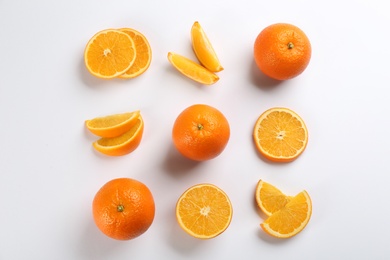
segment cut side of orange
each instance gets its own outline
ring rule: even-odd
[[[134,41],[136,53],[136,57],[134,62],[130,68],[124,73],[119,76],[119,78],[127,79],[136,77],[144,73],[149,67],[151,62],[152,56],[152,51],[149,43],[147,39],[143,34],[138,31],[131,28],[121,28],[120,31],[125,33],[129,35],[132,39]]]
[[[191,31],[191,37],[193,49],[199,61],[204,67],[213,72],[218,72],[223,70],[223,68],[206,34],[200,24],[196,21],[193,25]]]
[[[84,55],[85,64],[89,72],[96,77],[108,79],[116,77],[126,72],[134,63],[136,57],[135,44],[131,37],[126,33],[113,29],[107,29],[97,33],[90,39],[85,48]]]
[[[121,135],[117,137],[109,138],[102,138],[98,140],[93,143],[93,147],[98,151],[106,155],[113,156],[120,156],[131,153],[133,151],[138,147],[141,141],[144,128],[143,118],[139,115],[136,119],[135,125],[134,123],[130,129],[130,130]]]
[[[268,110],[261,114],[254,126],[253,135],[254,140],[257,150],[266,158],[272,161],[281,162],[287,162],[295,160],[306,148],[308,140],[308,132],[305,124],[301,117],[293,111],[287,108],[276,107]]]
[[[260,225],[263,230],[270,235],[277,238],[289,238],[299,233],[305,228],[309,221],[311,217],[312,211],[312,204],[309,195],[306,191],[302,191],[294,197],[282,208],[273,214],[269,217],[262,223]]]
[[[182,229],[192,236],[201,239],[209,239],[218,236],[226,230],[230,224],[232,217],[233,211],[231,203],[226,193],[219,188],[212,184],[198,184],[190,188],[181,195],[176,206],[176,217],[179,224]]]
[[[102,117],[98,117],[90,120],[86,120],[85,122],[87,129],[97,136],[109,138],[119,136],[130,130],[132,126],[136,123],[138,118],[140,115],[140,111],[130,112],[126,113],[110,115]]]
[[[210,71],[204,67],[193,61],[185,57],[175,53],[169,52],[168,55],[168,59],[173,66],[180,72],[187,77],[202,84],[209,85],[216,83],[219,79],[219,77],[214,73]]]
[[[256,202],[259,207],[267,216],[271,216],[273,214],[286,206],[290,201],[293,197],[283,194],[279,189],[272,185],[260,179],[256,187],[255,196]]]

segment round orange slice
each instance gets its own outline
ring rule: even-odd
[[[209,85],[216,83],[219,79],[218,75],[210,71],[204,67],[189,59],[181,55],[175,53],[169,52],[168,55],[168,59],[173,66],[180,72],[187,77],[202,84]]]
[[[297,234],[303,230],[306,226],[311,218],[312,210],[312,203],[308,193],[306,191],[302,191],[294,197],[282,208],[273,214],[269,217],[262,223],[260,225],[263,230],[270,235],[277,238],[289,238]]]
[[[135,45],[133,40],[127,33],[112,29],[107,29],[97,33],[90,39],[85,48],[84,55],[85,64],[89,72],[96,77],[107,79],[114,78],[126,72],[134,63],[136,56]]]
[[[200,184],[193,186],[184,192],[179,199],[176,206],[176,217],[179,224],[182,229],[192,236],[201,239],[208,239],[216,237],[225,231],[230,224],[232,217],[233,211],[231,203],[228,197],[224,191],[212,184]]]
[[[136,120],[135,124],[133,124],[130,130],[121,135],[117,137],[109,138],[102,138],[98,140],[93,143],[93,147],[98,151],[106,155],[113,156],[120,156],[128,154],[135,150],[139,145],[141,141],[143,133],[144,127],[143,119],[140,115]]]
[[[282,193],[279,189],[272,185],[260,179],[256,187],[255,196],[256,202],[260,209],[268,216],[270,216],[281,209],[285,207],[285,205],[293,198],[290,196],[288,196]]]
[[[138,118],[140,115],[140,111],[136,111],[132,112],[119,114],[116,114],[103,117],[98,117],[90,120],[86,120],[85,122],[87,129],[97,136],[109,138],[119,136],[130,130],[132,126],[136,123]]]
[[[135,44],[136,56],[135,60],[131,67],[124,73],[119,76],[119,78],[127,79],[136,77],[142,74],[149,68],[152,58],[152,51],[149,43],[147,39],[143,34],[138,31],[131,28],[122,28],[119,30],[127,34],[131,37]]]
[[[272,161],[281,162],[287,162],[295,160],[305,150],[308,140],[308,132],[305,124],[301,117],[293,111],[287,108],[276,107],[267,110],[262,114],[260,116],[256,122],[254,127],[253,134],[254,141],[257,149],[264,157]]]
[[[199,61],[204,67],[213,72],[218,72],[224,70],[216,54],[214,49],[207,36],[200,24],[196,21],[193,25],[191,29],[191,37],[193,49]]]

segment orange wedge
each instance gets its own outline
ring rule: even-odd
[[[147,39],[143,34],[136,30],[129,28],[122,28],[119,30],[127,34],[131,37],[135,44],[136,56],[135,60],[131,67],[123,74],[120,75],[119,78],[127,79],[136,77],[144,73],[149,67],[151,62],[152,56],[152,51],[149,43]]]
[[[199,61],[204,67],[213,72],[218,72],[223,70],[219,60],[206,34],[200,24],[196,21],[193,25],[191,31],[191,37],[193,49]]]
[[[181,195],[176,206],[176,217],[179,224],[182,229],[192,236],[201,239],[208,239],[216,237],[225,231],[230,224],[233,212],[231,203],[226,193],[219,188],[212,184],[199,184],[190,188]]]
[[[134,42],[128,34],[114,29],[107,29],[97,33],[90,39],[85,48],[84,55],[85,64],[89,72],[96,77],[108,79],[116,77],[126,72],[133,64],[136,58],[136,54]]]
[[[302,191],[290,200],[291,201],[278,211],[274,213],[262,223],[260,225],[263,230],[270,235],[277,238],[289,238],[297,234],[303,230],[306,226],[311,218],[312,210],[312,204],[309,195],[306,191]]]
[[[121,135],[117,137],[109,138],[102,138],[98,140],[93,143],[93,147],[98,151],[106,155],[113,156],[120,156],[131,153],[133,151],[138,147],[141,141],[143,133],[144,128],[144,124],[141,115],[139,115],[136,120],[135,124],[133,124],[130,130]]]
[[[255,197],[257,204],[262,211],[268,216],[270,216],[281,209],[285,207],[286,205],[293,197],[283,194],[279,189],[272,185],[260,179],[256,187]]]
[[[257,150],[266,158],[272,161],[281,162],[287,162],[295,160],[305,150],[308,140],[308,132],[305,124],[301,117],[293,111],[287,108],[276,107],[268,110],[261,114],[254,126],[253,135],[254,140]]]
[[[191,60],[185,57],[175,53],[169,52],[168,55],[168,59],[173,66],[180,72],[187,77],[202,84],[209,85],[216,83],[219,79],[219,77],[214,73],[208,70],[202,66]]]
[[[120,114],[116,114],[103,117],[98,117],[90,120],[86,120],[85,122],[87,129],[97,136],[110,138],[111,137],[116,137],[130,130],[132,126],[136,123],[137,119],[140,115],[140,111],[136,111],[127,113]]]

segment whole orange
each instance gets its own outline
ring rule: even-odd
[[[96,226],[106,235],[114,239],[121,240],[127,240],[135,238],[146,232],[153,222],[155,213],[155,206],[152,194],[148,187],[144,184],[136,180],[128,178],[118,178],[110,181],[103,185],[97,193],[94,198],[92,206],[93,216]]]
[[[265,75],[278,80],[285,80],[293,78],[297,76],[303,72],[309,64],[311,57],[311,45],[309,40],[305,33],[299,28],[291,24],[283,23],[278,23],[269,26],[262,30],[257,37],[254,44],[254,58],[258,67]]]
[[[174,122],[172,136],[174,144],[179,152],[187,158],[197,161],[203,161],[215,158],[224,150],[230,137],[230,129],[228,121],[222,113],[215,108],[208,105],[201,104],[197,104],[189,107],[182,111]]]

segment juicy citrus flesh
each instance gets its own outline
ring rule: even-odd
[[[131,28],[121,28],[119,30],[129,35],[134,42],[135,46],[136,53],[136,57],[131,67],[123,74],[119,75],[119,78],[125,78],[123,79],[133,78],[138,76],[142,74],[149,68],[152,58],[152,51],[149,43],[147,39],[143,34],[136,30]]]
[[[257,185],[255,195],[256,202],[259,207],[267,216],[271,216],[273,214],[286,206],[290,201],[293,197],[286,195],[277,188],[269,183],[268,183],[260,179]]]
[[[292,198],[289,203],[266,219],[263,223],[260,224],[261,227],[265,232],[274,237],[281,238],[289,238],[296,235],[304,229],[308,223],[311,217],[312,211],[312,203],[309,195],[306,191],[302,191]]]
[[[135,238],[141,235],[147,231],[153,222],[155,214],[155,205],[153,195],[146,185],[136,180],[128,178],[118,178],[108,182],[99,189],[95,196],[92,204],[92,208],[94,221],[98,228],[107,236],[119,240],[127,240]]]
[[[114,78],[124,73],[131,67],[135,60],[136,56],[135,46],[134,42],[128,34],[114,29],[108,29],[96,33],[88,42],[84,52],[84,56],[85,64],[89,72],[96,77],[109,79]]]
[[[176,206],[176,214],[177,220],[181,228],[194,237],[202,239],[208,239],[216,237],[225,231],[230,224],[232,217],[233,211],[231,203],[228,197],[224,191],[212,184],[199,184],[190,188],[181,195]]]
[[[137,122],[137,119],[140,115],[140,110],[132,112],[110,115],[102,117],[97,117],[90,120],[86,120],[86,125],[87,129],[97,136],[110,138],[119,136],[130,130],[133,125]]]
[[[204,67],[213,72],[218,72],[224,70],[220,62],[210,41],[200,24],[196,21],[193,25],[191,29],[191,36],[192,46],[195,53],[199,61]]]
[[[264,112],[258,119],[255,125],[253,133],[254,140],[257,150],[265,157],[272,161],[283,162],[287,162],[295,160],[306,148],[308,140],[308,132],[305,124],[301,117],[293,111],[287,108],[275,107],[277,108],[272,108]]]
[[[141,141],[143,133],[144,127],[143,119],[140,115],[136,120],[136,122],[130,129],[130,130],[119,136],[111,138],[101,138],[93,143],[93,147],[98,151],[106,155],[113,156],[120,156],[128,154],[134,151],[139,145]]]
[[[202,104],[195,104],[183,110],[175,120],[172,131],[172,136],[173,142],[178,151],[184,156],[192,160],[199,161],[209,160],[217,157],[223,152],[228,143],[230,136],[230,127],[227,119],[220,111],[213,107]]]
[[[254,48],[254,57],[257,65],[263,73],[272,78],[279,80],[285,80],[293,78],[301,74],[305,70],[309,63],[311,58],[311,45],[309,40],[305,33],[299,28],[293,25],[284,23],[278,23],[269,26],[262,30],[255,41]]]
[[[206,85],[210,85],[216,83],[219,79],[218,75],[215,74],[199,64],[181,55],[169,51],[168,55],[168,59],[173,66],[181,73],[185,76],[199,83]]]

